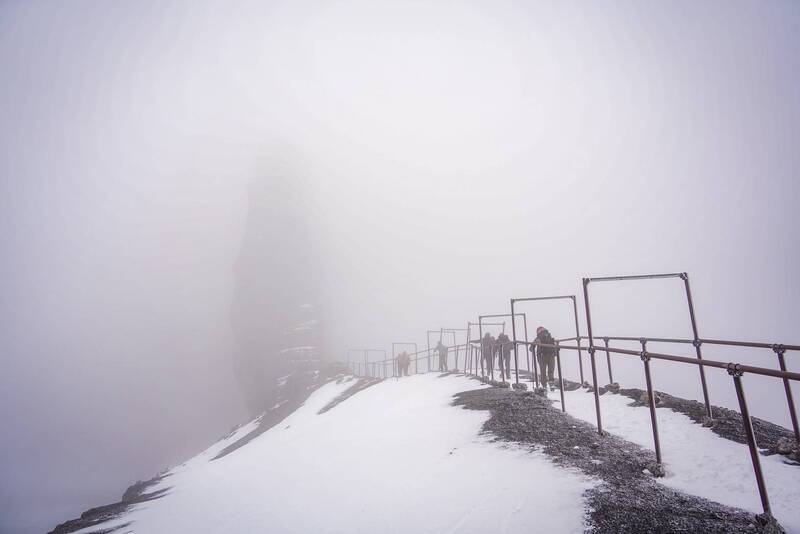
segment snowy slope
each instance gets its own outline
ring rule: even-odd
[[[108,528],[131,523],[120,531],[133,533],[306,532],[507,532],[535,527],[542,532],[582,532],[585,506],[582,493],[597,483],[580,474],[557,467],[541,453],[495,443],[478,434],[489,413],[465,410],[450,405],[454,393],[479,387],[477,383],[463,377],[428,374],[385,381],[360,392],[322,415],[319,410],[354,383],[327,384],[310,397],[304,406],[276,426],[225,457],[210,461],[221,449],[247,434],[256,425],[255,421],[176,469],[147,492],[172,487],[164,498],[136,505],[130,513],[95,528]]]
[[[678,490],[757,513],[762,511],[754,474],[747,446],[722,438],[707,428],[695,423],[686,415],[667,409],[656,409],[663,460],[667,475],[659,481]],[[800,467],[785,464],[781,455],[760,456],[774,516],[789,532],[800,532]],[[603,429],[648,449],[654,450],[649,409],[644,406],[628,406],[633,400],[623,395],[608,393],[600,397]],[[568,414],[596,425],[594,396],[582,389],[565,392],[565,404]],[[560,405],[559,392],[549,392],[550,398]]]

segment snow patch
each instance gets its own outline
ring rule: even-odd
[[[760,514],[762,510],[748,447],[721,437],[682,414],[669,409],[657,408],[656,413],[663,460],[667,475],[657,481],[678,490]],[[800,533],[800,468],[785,464],[781,455],[760,456],[774,516],[788,531]],[[645,406],[628,406],[633,400],[623,395],[608,393],[600,397],[603,429],[650,450],[654,450],[649,408]],[[581,390],[564,392],[567,414],[596,425],[594,395]],[[551,399],[560,404],[558,391],[549,393]]]

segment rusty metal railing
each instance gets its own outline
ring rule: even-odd
[[[656,459],[658,463],[662,464],[662,456],[656,414],[655,400],[650,373],[649,363],[652,359],[669,361],[705,367],[724,369],[733,379],[744,427],[745,434],[755,474],[764,513],[772,515],[756,442],[745,394],[742,378],[745,373],[782,379],[785,383],[791,380],[800,381],[800,373],[778,370],[735,363],[704,359],[700,359],[647,351],[647,339],[641,338],[642,351],[637,351],[618,348],[607,348],[608,353],[639,357],[643,362],[646,379],[646,384]],[[602,435],[599,395],[599,387],[596,382],[593,387],[596,403],[596,414],[598,425],[598,432]],[[533,342],[533,344],[556,348],[556,358],[561,359],[557,349],[578,350],[579,346],[562,345],[558,343],[550,346]],[[755,343],[736,342],[738,346],[751,346]],[[794,405],[790,396],[790,410],[795,414]],[[563,382],[561,387],[563,399]],[[731,344],[730,341],[722,344]]]
[[[587,352],[590,360],[597,430],[603,436],[600,394],[596,356],[597,350],[605,352],[609,383],[614,383],[611,356],[637,356],[642,360],[656,461],[662,465],[662,456],[650,362],[655,359],[697,366],[706,415],[710,420],[713,416],[705,369],[723,369],[732,377],[743,422],[744,432],[764,513],[771,517],[770,504],[742,379],[747,374],[782,379],[795,439],[800,445],[800,427],[790,381],[800,381],[800,373],[787,371],[785,355],[789,351],[800,351],[800,345],[793,345],[709,339],[701,338],[698,330],[688,273],[665,273],[644,275],[583,278],[583,294],[588,336],[581,335],[575,295],[561,295],[510,299],[511,314],[479,315],[477,323],[467,322],[467,328],[428,330],[428,345],[432,333],[438,333],[441,341],[445,333],[452,334],[454,344],[448,348],[448,356],[454,353],[457,371],[459,350],[464,349],[464,373],[486,377],[485,358],[494,358],[495,347],[490,347],[488,356],[482,344],[483,326],[500,326],[505,331],[506,322],[486,323],[484,319],[504,317],[511,317],[516,384],[519,384],[520,371],[518,349],[520,345],[525,346],[527,355],[534,346],[554,348],[562,412],[566,411],[561,356],[561,349],[577,352],[581,384],[587,383],[584,379],[583,352]],[[590,283],[664,279],[682,280],[692,332],[691,339],[658,337],[598,336],[593,333],[589,291]],[[575,336],[557,339],[550,345],[527,340],[527,316],[516,309],[517,303],[560,299],[572,301],[572,313],[575,325]],[[428,360],[426,373],[433,371],[430,358],[436,347],[418,350],[415,343],[393,343],[391,360],[381,349],[360,349],[348,352],[347,367],[355,374],[377,377],[379,364],[386,370],[388,362],[392,363],[392,376],[396,376],[396,346],[414,346],[414,352],[406,353],[419,374],[419,360]],[[776,355],[779,369],[706,359],[701,348],[705,345],[770,349]],[[648,343],[682,344],[694,346],[695,357],[690,357],[649,351]],[[526,367],[533,385],[539,385],[535,354]],[[517,340],[516,318],[519,314],[523,316],[525,340]],[[638,342],[641,350],[612,347],[610,342]],[[350,352],[364,352],[364,363],[350,361]],[[374,362],[367,361],[370,352],[383,352],[384,359]],[[505,368],[501,349],[500,354],[501,377],[510,377],[509,369]],[[456,331],[466,332],[465,344],[456,343]],[[479,340],[471,339],[474,327],[478,328]],[[493,360],[488,371],[493,380]],[[603,340],[603,347],[596,346],[597,340]],[[588,347],[582,344],[583,339],[588,341]]]

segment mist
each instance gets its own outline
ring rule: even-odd
[[[581,277],[687,271],[691,278],[700,334],[710,338],[797,343],[799,285],[797,281],[800,115],[800,6],[790,3],[487,3],[356,2],[3,3],[0,7],[0,349],[0,419],[4,424],[0,458],[0,532],[41,532],[97,503],[117,500],[127,485],[182,461],[263,408],[277,370],[254,376],[248,364],[270,362],[292,306],[314,299],[324,330],[319,353],[327,361],[344,360],[348,348],[390,349],[392,341],[425,342],[426,329],[462,328],[482,314],[509,313],[509,298],[581,293]],[[591,286],[594,329],[607,335],[692,337],[681,288],[676,281]],[[571,311],[567,303],[522,306],[531,328],[546,324],[557,338],[574,335]],[[774,381],[752,378],[753,415],[787,425],[785,402]],[[701,399],[694,368],[658,363],[655,387]],[[776,367],[773,354],[707,349],[708,358]],[[725,373],[709,373],[712,403],[735,407],[731,384]],[[641,383],[640,362],[619,362],[619,381]]]

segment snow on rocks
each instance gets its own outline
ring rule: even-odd
[[[687,416],[668,409],[658,408],[657,414],[665,474],[659,481],[665,485],[688,493],[757,513],[761,513],[761,505],[747,446],[718,436],[711,429],[695,423]],[[787,530],[800,532],[800,487],[798,467],[786,464],[780,455],[760,457],[774,515]],[[631,398],[621,395],[607,394],[600,397],[604,430],[652,450],[653,440],[649,410],[646,406],[631,406]],[[565,394],[565,405],[570,415],[594,424],[596,419],[593,395],[578,391]],[[559,395],[551,395],[552,401],[559,402]]]

